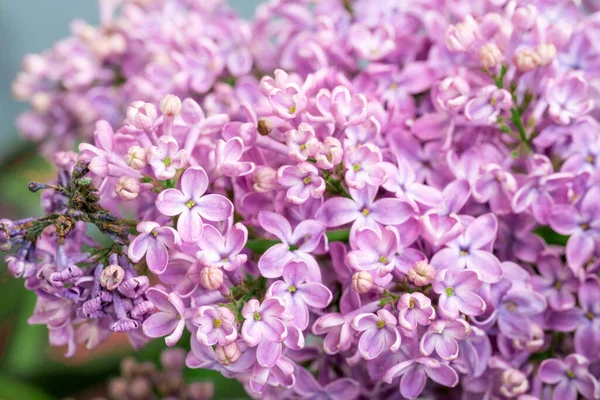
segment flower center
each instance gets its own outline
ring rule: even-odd
[[[461,250],[460,253],[461,256],[465,256],[469,255],[469,252],[466,250]]]
[[[157,237],[158,236],[158,232],[156,230],[152,230],[151,233],[152,233],[154,237]]]
[[[222,320],[220,319],[214,319],[213,322],[213,327],[216,328],[220,328],[222,324]]]
[[[446,291],[446,295],[449,296],[453,296],[455,295],[453,287],[448,287],[444,290]]]
[[[379,261],[380,263],[387,264],[388,262],[387,258],[386,257],[382,255],[382,256],[379,257]]]
[[[307,148],[306,144],[302,144],[299,146],[300,150],[305,151]]]
[[[311,183],[311,178],[308,176],[303,179],[304,184],[308,185],[309,184]]]
[[[292,114],[296,112],[296,106],[290,106],[288,110],[290,114]]]
[[[361,212],[364,215],[362,216],[366,216],[369,215],[370,211],[366,208],[363,208]]]
[[[512,311],[516,310],[517,306],[517,304],[509,301],[509,302],[506,303],[505,307],[508,311],[512,312]]]
[[[562,285],[562,282],[558,281],[556,281],[554,285],[555,288],[557,289],[561,289]]]
[[[194,207],[196,203],[192,200],[191,200],[187,202],[186,205],[188,208],[189,209],[193,208]]]
[[[383,320],[378,320],[377,323],[377,327],[378,329],[382,329],[384,326],[385,328],[386,322]]]
[[[254,312],[254,313],[253,317],[255,321],[260,321],[261,319],[261,317],[259,313],[258,312]]]
[[[587,313],[586,312],[586,316],[590,321],[594,319],[595,315],[591,311]]]
[[[229,262],[229,261],[228,257],[226,257],[222,259],[221,262],[225,263]]]
[[[163,164],[167,167],[171,165],[173,161],[172,160],[168,155],[167,157],[163,159]]]
[[[359,171],[361,167],[360,166],[358,163],[355,163],[352,167],[353,171],[357,172],[358,171]]]
[[[288,292],[290,293],[294,293],[297,289],[294,285],[292,285],[288,288]]]
[[[412,297],[409,301],[408,309],[409,307],[409,309],[413,309],[415,305],[415,299],[413,298]]]
[[[584,230],[584,231],[589,229],[590,227],[588,223],[583,223],[579,225],[582,230]]]
[[[575,377],[575,375],[573,371],[569,370],[566,373],[566,374],[570,379],[574,379]]]
[[[588,155],[586,159],[587,162],[591,164],[594,164],[595,163],[595,159],[594,156],[590,155]]]

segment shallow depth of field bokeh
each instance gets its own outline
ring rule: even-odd
[[[22,399],[39,400],[62,398],[88,399],[103,395],[107,380],[118,375],[120,361],[126,356],[133,353],[125,335],[116,335],[93,351],[86,350],[83,344],[79,346],[77,354],[69,360],[63,356],[66,349],[49,346],[46,326],[29,326],[27,321],[35,306],[35,294],[23,288],[23,280],[13,279],[0,257],[0,400]],[[10,218],[39,215],[39,193],[33,194],[26,189],[30,181],[47,181],[52,179],[54,174],[51,165],[36,153],[34,145],[21,140],[14,126],[15,117],[26,107],[12,99],[10,85],[19,68],[23,56],[28,53],[40,52],[49,47],[57,40],[69,34],[69,21],[78,18],[93,23],[98,23],[97,6],[95,0],[67,0],[53,1],[22,0],[0,2],[0,48],[2,55],[0,66],[0,184],[0,215]],[[226,380],[217,373],[187,369],[187,379],[215,381],[217,398],[242,398],[246,396],[238,383]],[[155,340],[135,355],[137,360],[158,362],[160,351],[165,347],[163,341]],[[229,4],[245,17],[251,16],[259,0],[230,0]]]

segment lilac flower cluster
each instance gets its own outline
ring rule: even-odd
[[[108,385],[108,399],[113,400],[135,400],[139,399],[154,400],[160,399],[201,400],[208,400],[214,397],[214,385],[210,382],[198,382],[186,383],[183,378],[186,354],[184,350],[179,348],[173,348],[164,351],[161,356],[162,370],[158,371],[154,364],[150,362],[138,363],[131,357],[124,358],[121,363],[121,375],[111,380]],[[95,400],[107,400],[104,398],[98,398]]]
[[[587,13],[569,0],[467,2],[463,1],[370,2],[327,1],[311,2],[272,1],[259,9],[252,26],[252,47],[258,68],[275,72],[260,79],[247,75],[227,84],[215,84],[202,105],[176,90],[159,100],[152,95],[129,104],[124,125],[114,130],[106,120],[95,123],[94,143],[80,143],[79,153],[57,153],[55,161],[61,171],[55,184],[31,183],[30,190],[44,190],[45,217],[1,222],[0,245],[17,250],[8,259],[10,270],[41,297],[31,322],[48,324],[53,345],[85,343],[91,348],[114,332],[127,331],[134,345],[163,336],[168,347],[178,344],[187,330],[191,335],[187,367],[213,369],[242,382],[250,395],[262,398],[354,399],[359,397],[412,399],[425,395],[436,398],[600,399],[600,211],[598,94],[600,50],[593,39],[600,33],[600,15]],[[108,245],[85,228],[92,225],[109,239]]]
[[[97,120],[106,120],[115,128],[122,123],[127,108],[132,101],[142,99],[157,105],[161,98],[169,93],[204,101],[206,109],[212,111],[220,106],[213,99],[218,96],[218,90],[208,95],[215,82],[249,74],[253,64],[250,49],[250,24],[241,19],[222,1],[144,0],[99,0],[101,25],[95,27],[79,19],[71,24],[72,36],[56,43],[52,48],[41,54],[30,54],[24,58],[22,68],[12,86],[14,96],[19,100],[28,102],[32,108],[18,117],[17,126],[26,138],[37,141],[45,140],[47,154],[71,148],[81,138],[90,139]]]

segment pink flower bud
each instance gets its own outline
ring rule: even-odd
[[[446,45],[449,50],[455,52],[465,52],[470,48],[475,41],[477,33],[477,25],[475,21],[472,17],[468,16],[463,22],[449,26],[446,35]]]
[[[129,148],[125,157],[126,164],[132,168],[138,170],[144,168],[147,164],[147,160],[146,158],[147,154],[147,150],[141,147],[137,146],[133,146]]]
[[[202,286],[206,289],[211,290],[215,290],[219,289],[222,285],[224,280],[223,272],[219,268],[215,267],[204,267],[200,272],[200,282]]]
[[[176,96],[171,94],[167,94],[160,102],[160,109],[163,115],[168,116],[174,116],[178,115],[181,111],[182,105],[180,98]]]
[[[136,198],[140,192],[141,185],[138,179],[131,177],[120,177],[115,186],[115,192],[118,196],[124,200],[132,200]]]
[[[214,398],[215,392],[215,386],[213,382],[205,381],[203,382],[192,382],[188,384],[185,390],[185,396],[182,398],[193,400],[201,400],[210,399]]]
[[[256,170],[253,177],[253,186],[254,190],[260,193],[264,193],[269,192],[273,190],[277,187],[276,175],[276,171],[269,167],[264,167]]]
[[[155,106],[150,103],[146,103],[142,101],[135,101],[127,108],[127,118],[130,124],[134,126],[135,128],[145,130],[150,129],[154,124],[158,116]]]
[[[516,349],[523,350],[528,351],[526,352],[534,353],[540,350],[544,347],[545,341],[544,337],[545,337],[543,329],[537,324],[533,324],[531,331],[531,339],[527,341],[514,339],[513,341],[513,345]]]
[[[520,72],[528,72],[533,70],[539,66],[541,61],[538,55],[533,51],[529,49],[524,49],[515,53],[513,60],[514,64]]]
[[[413,266],[408,272],[408,279],[413,283],[418,286],[424,286],[430,283],[434,279],[435,273],[434,269],[426,260],[421,260],[416,262]]]
[[[109,290],[114,290],[120,285],[124,278],[124,271],[122,267],[116,264],[112,264],[103,269],[100,279],[101,286]]]
[[[69,151],[62,151],[54,154],[53,158],[53,162],[60,168],[66,168],[70,165],[76,164],[78,155],[76,153]]]
[[[32,93],[32,88],[28,78],[27,74],[20,72],[16,80],[12,82],[11,88],[12,94],[15,99],[19,101],[27,101],[30,97]]]
[[[31,98],[31,104],[33,109],[38,112],[43,113],[51,107],[52,103],[52,98],[50,94],[43,92],[35,92]]]
[[[224,346],[218,344],[215,349],[215,353],[218,361],[222,364],[226,366],[236,362],[240,357],[241,353],[240,346],[234,341]]]
[[[483,67],[487,69],[491,69],[497,66],[502,60],[502,53],[496,44],[490,43],[483,46],[479,49],[478,54],[480,61]]]
[[[545,67],[549,65],[553,62],[556,57],[557,52],[555,44],[550,43],[548,44],[541,44],[536,47],[536,54],[538,55],[541,66]]]
[[[501,379],[502,383],[500,389],[501,394],[509,398],[514,398],[526,393],[529,389],[529,382],[526,375],[522,372],[516,369],[506,369],[502,374]]]
[[[365,271],[361,271],[354,274],[352,278],[352,288],[358,293],[363,294],[368,292],[374,287],[373,276],[369,272]]]
[[[448,77],[441,81],[437,87],[435,100],[439,107],[445,110],[458,111],[465,105],[469,98],[469,94],[470,88],[468,83],[462,77]]]
[[[487,13],[482,19],[479,26],[479,29],[483,39],[488,40],[494,37],[500,30],[502,26],[503,20],[502,16],[496,13]]]
[[[557,49],[561,49],[568,44],[571,38],[573,30],[572,26],[566,21],[560,21],[548,27],[546,34],[546,39],[547,43],[551,43],[555,45]]]
[[[30,74],[37,75],[44,73],[46,71],[48,64],[47,60],[42,55],[36,54],[26,54],[23,59],[22,66],[23,70]]]
[[[512,22],[515,28],[525,31],[531,29],[534,25],[536,21],[538,12],[537,13],[537,9],[534,5],[530,4],[529,5],[517,8],[514,13],[512,17]]]

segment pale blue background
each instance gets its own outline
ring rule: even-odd
[[[19,112],[25,109],[25,105],[12,99],[10,88],[11,83],[19,69],[22,57],[28,53],[36,53],[52,46],[55,41],[69,34],[69,22],[74,19],[80,18],[94,24],[98,22],[97,3],[93,0],[0,0],[0,161],[4,159],[20,144],[14,121]],[[253,15],[254,9],[261,0],[230,0],[229,4],[238,10],[241,16],[249,18]]]

